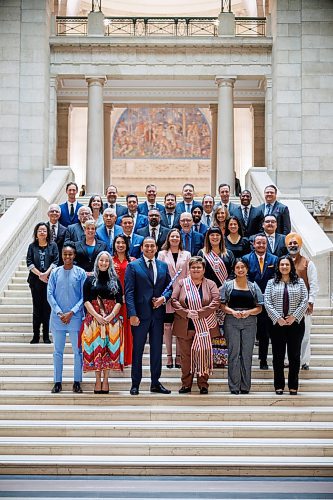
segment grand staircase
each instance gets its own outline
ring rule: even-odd
[[[2,474],[51,474],[220,475],[280,475],[333,476],[333,318],[331,309],[316,309],[312,331],[312,355],[310,371],[302,371],[299,396],[295,397],[274,395],[272,381],[272,371],[259,371],[256,353],[254,357],[252,394],[236,396],[228,393],[226,370],[215,370],[211,378],[209,395],[199,395],[196,389],[189,395],[179,396],[178,391],[180,386],[179,369],[163,369],[162,382],[173,391],[170,396],[154,395],[149,392],[149,347],[146,347],[144,377],[139,397],[129,396],[130,370],[112,374],[109,395],[93,395],[94,375],[84,375],[83,395],[72,394],[72,358],[69,345],[66,346],[63,391],[59,396],[49,393],[53,383],[52,345],[30,345],[32,308],[25,264],[23,260],[0,299],[0,470]]]

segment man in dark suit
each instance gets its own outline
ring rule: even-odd
[[[203,213],[201,221],[202,222],[209,228],[213,219],[214,199],[214,197],[208,194],[205,194],[202,200],[203,212]]]
[[[203,213],[203,208],[200,204],[199,206],[194,207],[193,206],[191,211],[193,222],[193,230],[205,236],[206,233],[208,229],[208,226],[202,222],[201,221]]]
[[[164,198],[164,211],[161,212],[161,225],[170,229],[173,228],[179,228],[179,222],[180,214],[176,210],[176,195],[172,193],[167,193]]]
[[[161,215],[158,209],[150,209],[148,213],[149,226],[142,228],[137,231],[137,234],[143,237],[151,236],[156,242],[157,248],[157,252],[161,250],[161,248],[165,241],[169,232],[169,229],[162,227],[160,223]]]
[[[267,282],[274,277],[276,264],[278,259],[277,257],[267,252],[267,240],[264,234],[259,234],[254,237],[253,246],[254,250],[249,254],[246,255],[242,258],[248,263],[248,279],[252,282],[256,282],[263,293],[265,292]],[[270,333],[270,321],[264,306],[261,313],[257,317],[257,336],[259,343],[259,349],[260,369],[264,370],[268,369],[267,358]]]
[[[109,185],[106,189],[106,193],[107,201],[104,205],[104,209],[109,208],[115,209],[117,217],[119,217],[124,214],[128,211],[126,207],[122,205],[117,203],[117,196],[118,194],[117,187],[113,185]]]
[[[277,190],[276,186],[272,185],[267,185],[264,191],[265,201],[266,202],[257,207],[261,209],[263,218],[266,215],[274,215],[277,220],[277,233],[287,235],[291,230],[291,224],[289,210],[287,206],[277,201]]]
[[[116,209],[106,208],[103,213],[103,219],[104,223],[100,226],[98,228],[96,232],[96,236],[102,241],[107,244],[108,252],[113,256],[113,244],[114,238],[120,234],[123,234],[123,229],[119,226],[115,224],[117,218],[115,210]]]
[[[61,214],[61,210],[59,204],[51,204],[48,209],[47,213],[49,220],[46,224],[50,227],[51,241],[54,241],[57,245],[59,253],[59,265],[63,265],[62,258],[62,249],[64,244],[66,229],[67,228],[59,223],[59,219]]]
[[[192,208],[192,207],[197,206],[200,204],[198,202],[194,200],[194,196],[195,192],[193,184],[188,183],[183,185],[182,191],[183,201],[176,204],[176,211],[180,214],[184,212],[186,212],[190,213]]]
[[[83,225],[88,219],[92,217],[92,213],[90,208],[86,206],[81,206],[78,211],[78,217],[79,221],[75,224],[72,224],[67,227],[65,235],[65,239],[64,244],[73,244],[77,241],[81,240],[84,236],[84,230]]]
[[[143,236],[139,236],[133,232],[134,224],[133,218],[130,214],[126,214],[122,216],[120,225],[125,236],[127,236],[129,240],[129,248],[130,246],[129,252],[130,256],[135,258],[139,258],[141,254],[141,245],[143,241]]]
[[[214,208],[216,208],[220,206],[224,206],[228,211],[229,215],[233,215],[234,210],[236,209],[238,205],[234,204],[235,203],[230,202],[230,185],[229,185],[225,183],[221,183],[218,188],[218,190],[220,197],[220,202],[217,203]]]
[[[264,220],[262,225],[264,233],[267,239],[267,251],[270,253],[275,255],[279,257],[288,253],[285,243],[285,235],[280,234],[276,232],[277,225],[277,221],[276,217],[272,214],[264,216]]]
[[[142,257],[128,264],[125,276],[125,296],[127,311],[132,329],[133,341],[132,369],[131,374],[132,380],[131,395],[138,395],[142,376],[142,359],[148,333],[149,332],[151,384],[150,391],[155,393],[170,394],[170,390],[166,389],[160,382],[162,363],[162,349],[165,309],[164,305],[171,295],[171,287],[166,290],[171,280],[166,263],[155,258],[157,248],[155,240],[147,236],[142,242]]]
[[[143,215],[148,216],[148,214],[149,210],[154,208],[162,212],[164,211],[164,206],[156,202],[157,190],[156,185],[152,184],[147,184],[145,192],[147,199],[146,201],[138,205],[138,212]]]
[[[69,182],[66,187],[66,193],[68,198],[67,202],[60,205],[61,215],[59,221],[60,224],[66,227],[70,225],[78,222],[78,210],[83,205],[76,201],[76,196],[78,192],[78,185],[74,182]]]
[[[203,235],[198,232],[192,230],[193,222],[192,215],[186,212],[183,212],[180,216],[181,236],[183,245],[183,249],[189,251],[193,257],[198,254],[199,250],[203,248],[204,240]]]
[[[148,225],[148,217],[142,214],[139,214],[138,210],[138,198],[136,194],[128,194],[126,197],[127,209],[127,213],[132,216],[134,223],[134,232],[136,233],[138,229],[139,229]],[[117,225],[121,225],[121,221],[122,217],[118,217],[117,221]]]
[[[238,218],[242,226],[244,236],[249,237],[258,233],[261,232],[262,227],[261,227],[263,215],[262,217],[262,210],[258,208],[251,205],[252,197],[250,190],[243,190],[240,195],[240,200],[241,204],[234,209],[232,214]]]

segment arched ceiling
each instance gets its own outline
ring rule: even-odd
[[[130,17],[139,16],[169,16],[173,17],[182,16],[206,16],[211,17],[217,16],[220,11],[221,5],[221,0],[120,0],[102,0],[102,10],[105,16],[126,16]],[[263,16],[265,0],[232,0],[232,11],[237,16]],[[58,4],[64,14],[64,10],[68,16],[79,15],[87,15],[91,9],[92,0],[58,0]]]

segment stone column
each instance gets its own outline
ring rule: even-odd
[[[234,121],[233,98],[233,90],[236,77],[216,77],[216,82],[218,85],[218,109],[217,130],[218,134],[217,147],[217,184],[224,182],[230,185],[231,194],[233,195],[235,191],[234,153]]]
[[[105,76],[97,77],[86,77],[88,85],[88,114],[87,137],[87,171],[86,175],[87,189],[87,194],[97,193],[102,194],[104,190],[104,120],[103,97],[103,87],[106,80]]]
[[[217,116],[218,108],[216,104],[210,104],[211,118],[211,174],[211,195],[215,197],[217,190]]]
[[[57,103],[57,136],[56,159],[56,165],[69,165],[69,136],[70,124],[69,126],[71,103]]]
[[[111,182],[111,115],[113,108],[113,104],[105,104],[104,107],[104,183],[105,189]]]
[[[272,79],[267,77],[264,84],[265,92],[265,136],[265,165],[270,171],[272,168],[272,138],[273,134],[272,125]]]
[[[251,108],[253,120],[253,152],[252,165],[255,167],[265,167],[265,108],[264,104],[256,103],[257,104],[252,104]]]
[[[56,163],[57,153],[57,98],[58,78],[51,75],[50,80],[50,100],[49,113],[50,113],[49,124],[49,170],[53,168]]]

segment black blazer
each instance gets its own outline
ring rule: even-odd
[[[262,224],[263,216],[262,212],[260,208],[251,206],[248,217],[248,222],[246,226],[243,217],[243,212],[240,205],[233,211],[233,215],[237,217],[240,221],[243,230],[244,236],[248,237],[256,234],[262,231]]]
[[[180,213],[176,211],[174,213],[174,217],[172,226],[173,227],[169,228],[167,214],[166,212],[161,212],[161,220],[160,224],[167,228],[171,229],[172,228],[176,228],[180,229],[179,218],[180,220]]]
[[[75,260],[76,264],[87,272],[93,271],[94,263],[97,256],[101,251],[108,251],[108,247],[105,243],[101,241],[96,239],[96,244],[93,251],[92,255],[90,257],[86,249],[86,242],[85,238],[81,240],[74,243],[76,250],[76,256]]]
[[[278,257],[285,255],[288,253],[287,249],[285,245],[285,235],[275,233],[275,245],[274,249],[272,249],[267,238],[267,251]]]
[[[277,201],[276,201],[270,214],[273,215],[277,218],[277,233],[287,235],[291,230],[291,224],[289,210],[287,206]],[[262,213],[262,219],[264,216],[266,204],[264,203],[258,207]]]
[[[63,265],[62,258],[62,249],[64,244],[65,238],[65,236],[67,228],[59,223],[58,224],[58,230],[56,238],[54,241],[57,245],[59,254],[59,265]],[[52,224],[49,222],[45,223],[49,226],[51,232],[51,228]]]
[[[84,238],[85,236],[84,230],[80,222],[77,222],[79,223],[69,225],[66,230],[64,241],[64,245],[69,243],[73,244],[78,241]]]
[[[128,209],[127,207],[117,203],[116,202],[115,207],[117,217],[119,217],[123,215],[128,213]],[[103,204],[103,209],[109,208],[109,203],[107,202]]]
[[[164,243],[166,239],[169,232],[169,229],[166,228],[161,225],[160,225],[158,238],[156,244],[157,242],[157,247],[159,252],[160,251],[162,246]],[[144,237],[150,236],[149,229],[148,225],[147,227],[142,228],[137,231],[137,234]]]
[[[47,245],[45,252],[45,266],[46,270],[53,264],[58,267],[59,259],[59,254],[57,244],[54,242],[52,242]],[[27,253],[26,261],[28,269],[32,265],[41,271],[40,266],[39,248],[38,243],[33,242],[29,245]],[[40,281],[38,276],[31,271],[30,270],[27,280],[29,284],[33,284],[35,282]]]

